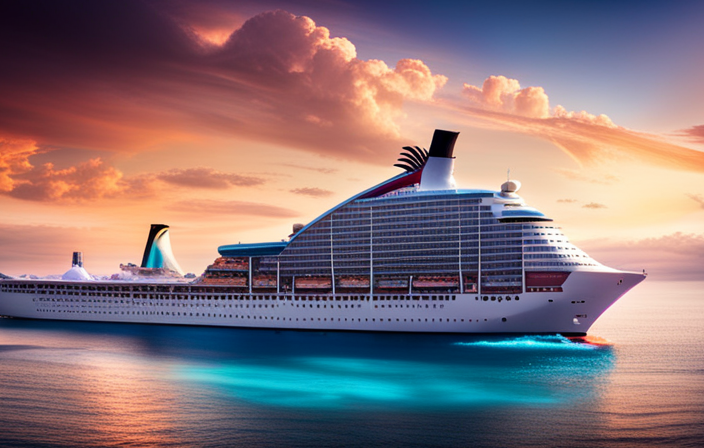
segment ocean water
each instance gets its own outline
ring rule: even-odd
[[[664,283],[645,281],[608,311],[588,333],[609,340],[611,345],[578,344],[560,336],[493,336],[378,334],[223,329],[217,328],[54,322],[0,319],[0,446],[245,446],[249,447],[374,446],[575,446],[579,447],[704,446],[704,283]]]

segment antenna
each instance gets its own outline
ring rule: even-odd
[[[507,173],[507,183],[510,179],[510,168],[508,168]]]

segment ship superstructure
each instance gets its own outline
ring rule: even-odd
[[[517,193],[521,183],[509,179],[498,191],[457,189],[453,176],[455,132],[436,130],[429,152],[417,147],[405,147],[397,165],[406,172],[350,198],[304,226],[297,226],[287,242],[225,245],[218,248],[221,257],[192,283],[97,282],[3,281],[0,292],[0,314],[18,317],[83,320],[331,330],[433,332],[502,332],[583,334],[609,306],[644,278],[642,274],[624,272],[605,267],[571,244],[550,218],[526,204]]]

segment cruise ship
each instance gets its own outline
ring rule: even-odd
[[[404,147],[396,166],[404,172],[344,201],[305,225],[294,225],[293,234],[279,242],[219,246],[219,256],[200,277],[191,280],[182,278],[168,239],[168,225],[152,225],[141,266],[122,266],[124,275],[97,281],[85,272],[80,256],[74,256],[73,267],[60,280],[4,279],[0,281],[0,315],[17,318],[282,329],[395,332],[462,333],[554,333],[577,336],[585,334],[598,317],[645,277],[645,273],[626,272],[606,267],[572,244],[550,217],[527,205],[518,194],[520,182],[508,179],[498,191],[457,188],[453,175],[456,132],[435,130],[429,151],[419,147]]]

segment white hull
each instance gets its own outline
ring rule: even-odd
[[[312,294],[239,294],[228,291],[226,287],[212,287],[213,292],[184,294],[169,291],[170,286],[181,287],[185,284],[158,284],[153,286],[163,290],[158,292],[98,292],[97,288],[112,286],[127,286],[144,287],[145,283],[107,282],[79,282],[8,280],[2,282],[0,293],[0,315],[18,318],[59,320],[238,327],[279,329],[451,333],[544,333],[585,334],[599,316],[630,289],[645,278],[641,274],[612,271],[574,271],[564,284],[562,292],[533,292],[518,294],[420,294],[416,295]],[[55,286],[68,284],[86,286],[71,294]],[[19,285],[30,286],[23,289]]]

